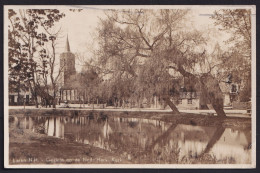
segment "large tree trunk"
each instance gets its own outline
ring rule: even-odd
[[[219,83],[210,73],[206,73],[204,74],[200,77],[195,76],[195,75],[184,70],[185,69],[181,66],[179,66],[178,69],[179,72],[185,77],[189,79],[189,81],[188,85],[196,89],[196,91],[200,91],[202,96],[200,97],[203,98],[206,103],[211,104],[219,117],[226,117],[226,115],[223,109],[223,97],[222,92],[220,88]]]
[[[36,109],[37,107],[38,109],[38,105],[37,92],[38,89],[34,81],[33,82],[33,87],[32,87],[30,82],[29,81],[29,85],[31,92],[31,93],[35,102]]]
[[[20,105],[20,89],[18,89],[18,94],[17,105]]]
[[[17,105],[20,105],[20,79],[19,81],[18,90],[18,94]]]
[[[206,102],[212,104],[213,107],[219,117],[226,117],[226,115],[224,111],[223,100],[223,95],[218,82],[214,77],[209,74],[206,74],[202,76],[200,80],[201,84],[201,92]]]
[[[53,108],[56,108],[56,98],[54,96],[52,103],[53,101]]]
[[[53,108],[56,108],[56,103],[57,105],[56,100],[56,92],[55,88],[56,90],[55,84],[52,85],[53,91],[53,95],[52,102]]]
[[[172,110],[174,114],[178,114],[181,112],[179,112],[177,107],[173,104],[169,97],[170,96],[164,96],[163,99],[166,103],[168,106],[169,104],[169,106]]]
[[[37,93],[35,91],[34,95],[35,103],[36,108],[38,108],[38,104]]]
[[[219,104],[212,104],[213,107],[219,117],[226,117],[226,115],[223,109],[223,106]]]

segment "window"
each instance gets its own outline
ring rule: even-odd
[[[67,100],[71,100],[71,90],[67,90]]]
[[[237,85],[233,84],[231,86],[231,93],[237,93],[238,91]]]
[[[182,104],[182,99],[179,99],[178,102],[178,104]]]
[[[66,100],[66,90],[63,90],[63,100]]]
[[[29,95],[26,95],[26,103],[29,103]]]
[[[74,91],[76,90],[71,90],[71,100],[74,100],[75,96],[74,98]]]
[[[192,104],[192,99],[188,99],[188,104]]]

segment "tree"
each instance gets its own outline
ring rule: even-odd
[[[204,94],[206,102],[211,103],[219,116],[224,117],[222,93],[216,79],[209,73],[200,73],[196,71],[198,65],[205,61],[207,54],[205,48],[207,41],[202,32],[194,30],[188,30],[185,25],[186,17],[189,11],[187,10],[177,10],[112,10],[106,13],[108,18],[101,20],[99,30],[99,49],[98,54],[100,65],[114,76],[118,75],[132,81],[137,81],[138,77],[140,82],[136,85],[140,91],[145,91],[145,88],[149,88],[155,91],[149,93],[158,95],[170,106],[174,113],[180,113],[170,98],[170,92],[169,85],[172,86],[172,82],[174,78],[184,77],[189,80],[189,85]],[[175,92],[179,89],[175,87]]]
[[[27,67],[23,65],[26,60],[26,59],[22,53],[21,48],[21,44],[19,43],[19,39],[18,34],[16,31],[12,31],[8,30],[8,44],[9,68],[9,73],[8,77],[9,81],[9,91],[12,92],[17,92],[18,94],[18,104],[22,103],[21,102],[20,91],[23,90],[25,91],[28,90],[28,89],[25,82],[26,76]]]
[[[80,101],[83,101],[83,103],[88,102],[88,104],[93,103],[93,105],[98,102],[100,96],[100,92],[101,92],[99,88],[100,87],[101,79],[98,74],[96,68],[85,62],[84,66],[81,72],[76,76],[75,80],[70,81],[69,85],[67,86],[71,87],[76,88],[80,97]],[[83,100],[81,100],[82,98],[83,96]]]
[[[60,70],[58,70],[55,75],[55,70],[59,64],[57,64],[57,55],[56,51],[57,43],[57,38],[59,37],[60,33],[60,29],[56,32],[51,32],[47,30],[46,31],[49,35],[49,40],[51,43],[50,49],[51,50],[47,51],[46,57],[47,56],[49,61],[47,62],[49,69],[47,73],[48,74],[49,74],[50,79],[50,83],[52,90],[52,100],[53,108],[55,108],[57,103],[56,104],[58,90],[59,88],[59,80],[64,67],[62,66],[61,65],[58,69]],[[47,50],[49,49],[47,48],[46,48]],[[47,85],[47,82],[46,83]]]
[[[220,26],[220,30],[222,30],[230,34],[230,38],[226,41],[226,45],[230,48],[225,52],[226,56],[223,56],[222,61],[224,62],[221,68],[223,69],[224,74],[231,74],[233,82],[237,83],[241,86],[240,99],[242,101],[248,101],[251,97],[251,10],[247,9],[237,9],[233,10],[229,9],[225,9],[221,10],[215,11],[214,15],[211,18],[215,20],[215,25]]]
[[[59,21],[65,15],[56,9],[29,9],[23,10],[21,9],[17,11],[9,9],[8,14],[8,18],[10,23],[9,28],[9,33],[15,33],[16,41],[11,43],[10,48],[16,45],[20,48],[19,56],[14,56],[19,59],[23,58],[23,61],[20,61],[25,73],[25,79],[24,80],[28,87],[29,87],[37,108],[38,104],[37,96],[42,92],[41,85],[43,81],[47,82],[46,74],[48,73],[48,67],[53,68],[47,65],[47,63],[49,56],[46,55],[46,47],[43,46],[46,44],[52,42],[55,40],[54,36],[47,32],[51,28],[53,27],[55,23]],[[12,61],[12,53],[9,53],[9,64],[17,64],[18,62]],[[9,65],[9,71],[13,71],[14,65]]]

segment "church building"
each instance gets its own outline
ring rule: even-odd
[[[60,68],[61,72],[60,81],[61,86],[60,91],[60,101],[62,102],[67,101],[70,103],[77,103],[81,101],[83,101],[83,97],[85,93],[83,94],[77,87],[77,75],[75,65],[75,55],[71,52],[70,47],[68,36],[67,37],[64,52],[60,54]]]

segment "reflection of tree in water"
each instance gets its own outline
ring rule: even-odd
[[[202,153],[201,152],[201,156],[205,154],[206,153],[208,153],[217,142],[221,137],[223,134],[225,130],[226,129],[221,126],[223,125],[219,125],[218,124],[217,129],[208,143],[206,147]]]
[[[151,152],[154,147],[159,143],[163,143],[163,144],[167,142],[168,141],[166,141],[171,132],[175,130],[174,129],[178,126],[176,124],[172,124],[174,125],[171,125],[169,129],[157,138],[151,145],[147,147],[146,151],[149,152]]]
[[[83,119],[74,117],[73,120],[66,122],[65,139],[72,135],[76,141],[88,144],[121,154],[121,156],[129,159],[134,163],[197,163],[211,160],[215,162],[214,153],[211,158],[206,157],[224,133],[225,129],[220,125],[216,127],[190,126],[191,125],[173,124],[165,131],[164,131],[153,124],[129,119],[115,121],[114,119],[107,120],[89,119],[84,118]],[[249,133],[247,141],[251,141]],[[195,148],[188,148],[195,145]]]
[[[153,141],[151,145],[146,148],[145,152],[141,153],[141,154],[139,157],[146,162],[160,162],[161,160],[165,160],[170,163],[175,163],[177,162],[176,159],[178,156],[179,150],[176,142],[174,145],[174,149],[172,150],[168,150],[168,147],[163,148],[159,147],[167,143],[168,138],[177,126],[175,123],[168,128],[168,130],[163,133],[157,138]],[[172,156],[170,157],[168,157],[164,154],[167,153],[169,153],[167,154]],[[156,151],[155,149],[156,147]]]
[[[100,136],[102,136],[102,132],[101,129],[104,125],[105,124],[105,120],[98,119],[94,119],[91,115],[91,117],[79,117],[71,119],[66,123],[65,134],[65,138],[69,138],[68,137],[72,138],[72,136],[75,136],[75,140],[78,142],[80,142],[89,144],[93,144],[95,142],[93,141],[98,141],[100,140]]]
[[[17,126],[17,127],[27,129],[33,130],[32,131],[37,133],[44,134],[45,128],[44,124],[46,120],[46,117],[34,117],[27,116],[23,117],[18,117]]]
[[[252,136],[251,127],[252,126],[249,127],[244,130],[245,136],[247,141],[249,142],[247,147],[244,149],[248,150],[251,149],[252,141],[251,137],[252,138],[251,134]]]
[[[160,135],[161,131],[158,127],[156,127],[152,124],[148,123],[144,123],[128,120],[124,122],[120,121],[116,122],[113,120],[108,120],[102,121],[102,118],[100,119],[93,118],[89,119],[83,124],[79,125],[79,123],[74,116],[74,120],[66,123],[65,134],[65,139],[71,136],[75,136],[76,141],[88,144],[124,154],[126,153],[131,155],[131,157],[135,157],[139,155],[138,153],[143,152],[148,144],[152,143],[155,138]]]
[[[119,153],[122,154],[122,157],[126,157],[129,159],[137,159],[141,152],[143,152],[148,144],[152,143],[153,138],[155,138],[160,135],[161,131],[161,129],[160,129],[153,124],[140,122],[136,121],[132,121],[131,119],[120,119],[120,121],[112,120],[114,121],[109,121],[109,125],[112,129],[113,131],[114,132],[109,135],[108,144],[110,149],[114,151]]]
[[[222,125],[218,125],[216,130],[214,134],[208,143],[206,147],[203,152],[199,155],[198,160],[202,160],[211,159],[215,161],[217,163],[229,163],[229,164],[241,162],[250,162],[251,159],[247,160],[250,156],[250,152],[247,151],[250,149],[251,143],[251,127],[246,128],[241,131],[242,130],[231,128],[233,129],[225,129]],[[225,150],[225,147],[221,148],[220,149],[220,145],[224,143],[223,142],[227,145],[232,145],[226,148]],[[237,148],[237,152],[231,151],[229,152],[233,148]],[[222,153],[222,157],[219,156],[219,153],[215,153],[218,152]],[[218,146],[215,144],[219,143]],[[227,152],[227,153],[224,151],[229,151]],[[242,159],[240,158],[244,158],[244,160]],[[224,150],[222,151],[219,150]]]
[[[208,139],[211,135],[211,133],[206,133],[204,132],[202,135],[202,131],[206,131],[208,132],[210,129],[206,127],[195,127],[187,125],[176,124],[172,124],[168,129],[168,130],[163,133],[154,140],[151,144],[152,145],[147,146],[146,151],[140,154],[140,160],[144,161],[146,163],[177,163],[182,162],[183,158],[182,158],[180,153],[182,148],[184,147],[183,145],[187,139],[193,142],[197,141],[196,140],[200,142],[204,142],[208,140]],[[189,153],[186,153],[185,158],[187,154],[189,158],[194,156],[193,155],[190,150]],[[189,131],[189,127],[191,130],[193,131]]]
[[[35,132],[42,133],[45,128],[45,133],[49,135],[48,132],[52,133],[51,136],[63,137],[67,140],[80,142],[105,149],[117,153],[121,154],[122,157],[129,159],[134,163],[203,163],[208,160],[213,159],[216,163],[217,159],[211,151],[219,140],[223,141],[224,137],[223,136],[225,129],[220,125],[211,127],[197,126],[193,126],[181,124],[167,124],[167,128],[163,128],[163,122],[155,120],[130,119],[124,118],[117,119],[113,118],[100,118],[93,116],[95,118],[75,116],[73,117],[33,117],[29,120],[24,117],[19,119],[21,121],[21,126],[32,128]],[[241,144],[244,150],[249,150],[251,145],[251,128],[249,127],[241,133],[243,139],[250,143],[244,142],[237,145],[241,148]],[[226,131],[225,134],[230,133],[234,136],[230,141],[233,143],[241,140],[240,131]],[[33,125],[25,124],[33,121]],[[227,162],[229,163],[235,162],[235,160]]]
[[[138,125],[138,122],[129,122],[129,127],[134,128]]]
[[[225,139],[224,132],[226,129],[222,127],[222,124],[212,128],[208,127],[196,127],[201,129],[204,133],[200,132],[200,137],[195,133],[196,129],[187,133],[185,133],[185,128],[182,128],[181,133],[182,135],[184,131],[183,139],[178,139],[178,130],[181,128],[175,128],[186,125],[178,125],[172,125],[167,131],[162,134],[149,146],[148,146],[146,151],[139,156],[144,163],[206,163],[235,163],[240,160],[236,159],[232,153],[228,154],[224,157],[217,158],[213,153],[209,154],[209,153],[220,139],[222,136],[222,140]],[[243,148],[244,143],[242,138],[237,135],[233,132],[229,133],[227,130],[226,136],[228,132],[228,134],[237,138],[234,142],[232,138],[229,140],[234,143],[238,142],[236,140],[242,141],[238,144],[240,148]],[[247,128],[250,130],[245,129],[244,133],[239,132],[237,133],[245,134],[246,140],[249,146],[251,142],[250,133],[251,128]],[[185,151],[185,139],[187,143],[192,143],[192,145],[187,147],[195,147],[195,148],[188,150],[185,155],[181,158],[181,152]],[[191,127],[191,131],[194,127]],[[224,145],[220,147],[225,147]]]

